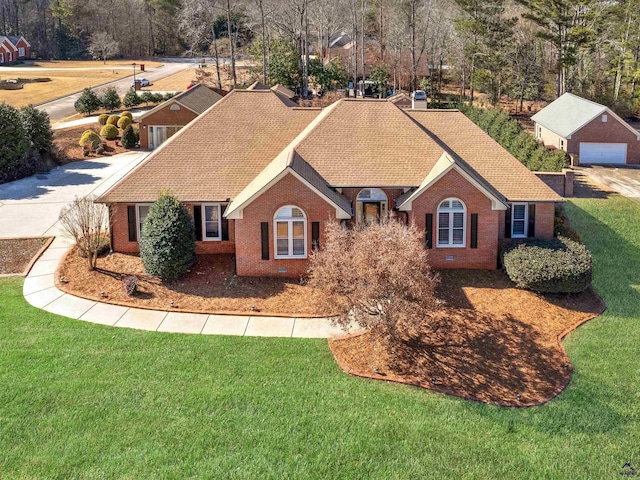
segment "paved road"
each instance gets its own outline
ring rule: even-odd
[[[55,235],[59,233],[58,215],[62,207],[79,197],[91,194],[99,195],[105,191],[147,156],[149,152],[127,152],[122,154],[71,163],[54,169],[47,174],[37,175],[0,185],[0,237],[9,237]]]
[[[594,165],[592,166],[579,168],[580,173],[587,176],[592,180],[609,188],[627,197],[640,201],[640,168],[636,166],[598,166]]]
[[[79,93],[71,95],[40,105],[39,108],[49,114],[52,122],[57,122],[76,113],[74,104],[80,95]],[[195,64],[183,62],[179,63],[165,63],[164,65],[143,73],[137,72],[136,78],[146,78],[152,83],[187,68],[194,68]],[[131,86],[132,77],[127,77],[110,83],[109,86],[115,86],[120,96],[124,95]]]

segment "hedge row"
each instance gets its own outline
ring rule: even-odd
[[[566,237],[560,237],[549,240],[541,239],[528,239],[514,243],[504,250],[503,263],[506,272],[517,287],[543,293],[577,293],[583,291],[591,285],[592,273],[592,256],[585,246]]]
[[[517,120],[513,119],[509,114],[498,108],[482,109],[464,105],[459,108],[468,118],[485,131],[495,140],[532,171],[545,171],[558,172],[569,165],[564,151],[548,150],[536,141],[534,137],[523,129]]]

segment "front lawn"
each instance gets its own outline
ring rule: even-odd
[[[479,404],[407,386],[352,378],[338,369],[325,340],[275,339],[176,335],[111,328],[62,318],[28,306],[21,295],[22,279],[0,279],[0,475],[4,478],[529,478],[617,478],[624,462],[640,466],[640,370],[637,365],[640,342],[640,204],[615,196],[608,199],[574,199],[567,206],[570,217],[595,257],[594,284],[607,303],[608,312],[572,333],[564,343],[574,368],[573,380],[561,395],[541,408],[507,409]]]

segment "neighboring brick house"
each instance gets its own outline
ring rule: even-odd
[[[30,50],[31,46],[23,36],[14,36],[8,35],[6,36],[0,35],[0,65],[13,63],[18,60],[22,59],[29,58],[31,54]]]
[[[214,90],[204,85],[199,84],[165,102],[164,102],[138,118],[140,138],[140,147],[144,149],[153,149],[158,147],[182,128],[217,102],[223,98],[224,91]]]
[[[546,146],[552,146],[573,155],[577,155],[581,164],[640,164],[640,133],[607,107],[569,93],[565,93],[531,118],[535,123],[535,137]]]
[[[115,251],[137,253],[140,227],[151,204],[162,190],[169,190],[188,206],[194,217],[197,253],[235,253],[237,275],[246,276],[299,276],[307,270],[310,251],[324,242],[324,226],[331,218],[350,223],[374,222],[391,212],[422,230],[431,265],[440,268],[497,268],[499,244],[507,237],[553,237],[554,204],[563,199],[459,111],[401,109],[386,100],[341,100],[324,109],[292,107],[272,90],[235,90],[150,155],[147,159],[97,200],[108,205],[112,226],[112,244]]]

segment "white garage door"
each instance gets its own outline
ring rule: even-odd
[[[581,164],[589,163],[616,164],[625,164],[627,157],[627,143],[586,143],[582,142],[580,145],[580,149],[579,160]]]

